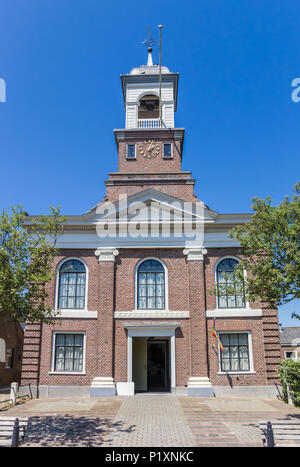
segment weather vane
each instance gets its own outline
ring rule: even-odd
[[[155,45],[156,41],[153,37],[152,39],[152,32],[150,30],[149,26],[147,26],[148,32],[148,38],[141,43],[148,47],[148,51],[151,52],[153,47]],[[151,50],[149,50],[150,48]]]

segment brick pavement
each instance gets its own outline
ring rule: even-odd
[[[21,447],[95,447],[102,445],[105,434],[111,429],[114,424],[114,420],[124,398],[118,397],[109,397],[107,398],[91,399],[87,398],[43,399],[34,399],[5,411],[0,412],[4,416],[20,416],[29,417],[29,421],[25,439]],[[118,429],[122,429],[122,425],[118,425]]]
[[[300,418],[300,410],[290,406],[280,401],[275,400],[245,399],[223,399],[217,398],[209,399],[205,399],[186,397],[178,397],[179,401],[188,424],[194,436],[196,446],[202,447],[206,446],[217,447],[261,447],[262,445],[258,422],[259,420],[272,419],[285,419]]]
[[[138,395],[134,397],[127,397],[122,404],[118,413],[114,421],[114,425],[104,438],[103,447],[115,446],[166,447],[174,447],[195,446],[195,440],[186,420],[179,402],[175,396],[169,395]],[[118,430],[118,424],[122,425],[124,429]]]
[[[146,395],[130,397],[122,397],[91,399],[87,398],[65,399],[36,399],[2,412],[1,415],[31,417],[24,446],[61,446],[72,447],[76,446],[133,447],[184,447],[209,446],[216,447],[231,446],[262,446],[258,425],[259,419],[285,419],[300,418],[300,410],[276,400],[215,398],[197,398],[169,395]]]

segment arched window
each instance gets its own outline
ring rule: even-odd
[[[163,266],[160,262],[153,259],[148,259],[141,263],[137,272],[137,309],[165,309],[165,271]]]
[[[233,294],[229,294],[228,288],[233,286],[233,282],[235,278],[234,270],[239,260],[232,258],[225,258],[218,263],[216,273],[217,278],[218,300],[218,308],[245,308],[245,302],[244,295],[239,293]]]
[[[59,270],[58,304],[58,309],[85,309],[86,271],[85,265],[81,261],[74,259],[70,259],[62,264]]]
[[[159,116],[159,99],[157,96],[153,95],[145,95],[139,100],[138,113],[138,119],[145,119],[158,118]]]

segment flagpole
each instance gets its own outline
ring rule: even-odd
[[[160,123],[161,123],[162,118],[162,114],[161,97],[161,87],[162,83],[161,68],[161,39],[162,25],[159,25],[160,34],[160,38],[159,55],[159,115]]]

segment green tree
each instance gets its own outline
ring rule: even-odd
[[[29,226],[24,224],[27,215],[21,206],[12,207],[10,214],[4,209],[0,217],[0,316],[8,313],[19,322],[32,322],[41,321],[49,323],[53,323],[53,310],[45,305],[47,296],[46,287],[53,276],[52,263],[54,258],[58,253],[56,246],[58,237],[63,231],[63,225],[66,219],[60,215],[60,208],[51,208],[51,214],[47,216],[41,216],[31,222]]]
[[[278,368],[278,373],[279,379],[282,385],[283,399],[286,402],[288,402],[289,391],[294,404],[298,407],[300,407],[300,360],[295,361],[290,359],[282,359]]]
[[[255,198],[251,207],[254,212],[250,222],[236,226],[229,232],[229,236],[239,241],[241,247],[242,259],[237,265],[234,272],[235,278],[229,277],[227,281],[225,276],[226,290],[227,295],[243,293],[248,300],[253,302],[258,301],[266,303],[269,308],[275,308],[300,297],[300,181],[294,188],[292,199],[287,196],[278,206],[273,206],[269,197],[265,199]],[[215,292],[219,295],[225,294],[221,284]],[[293,313],[294,317],[300,318],[297,314]]]

